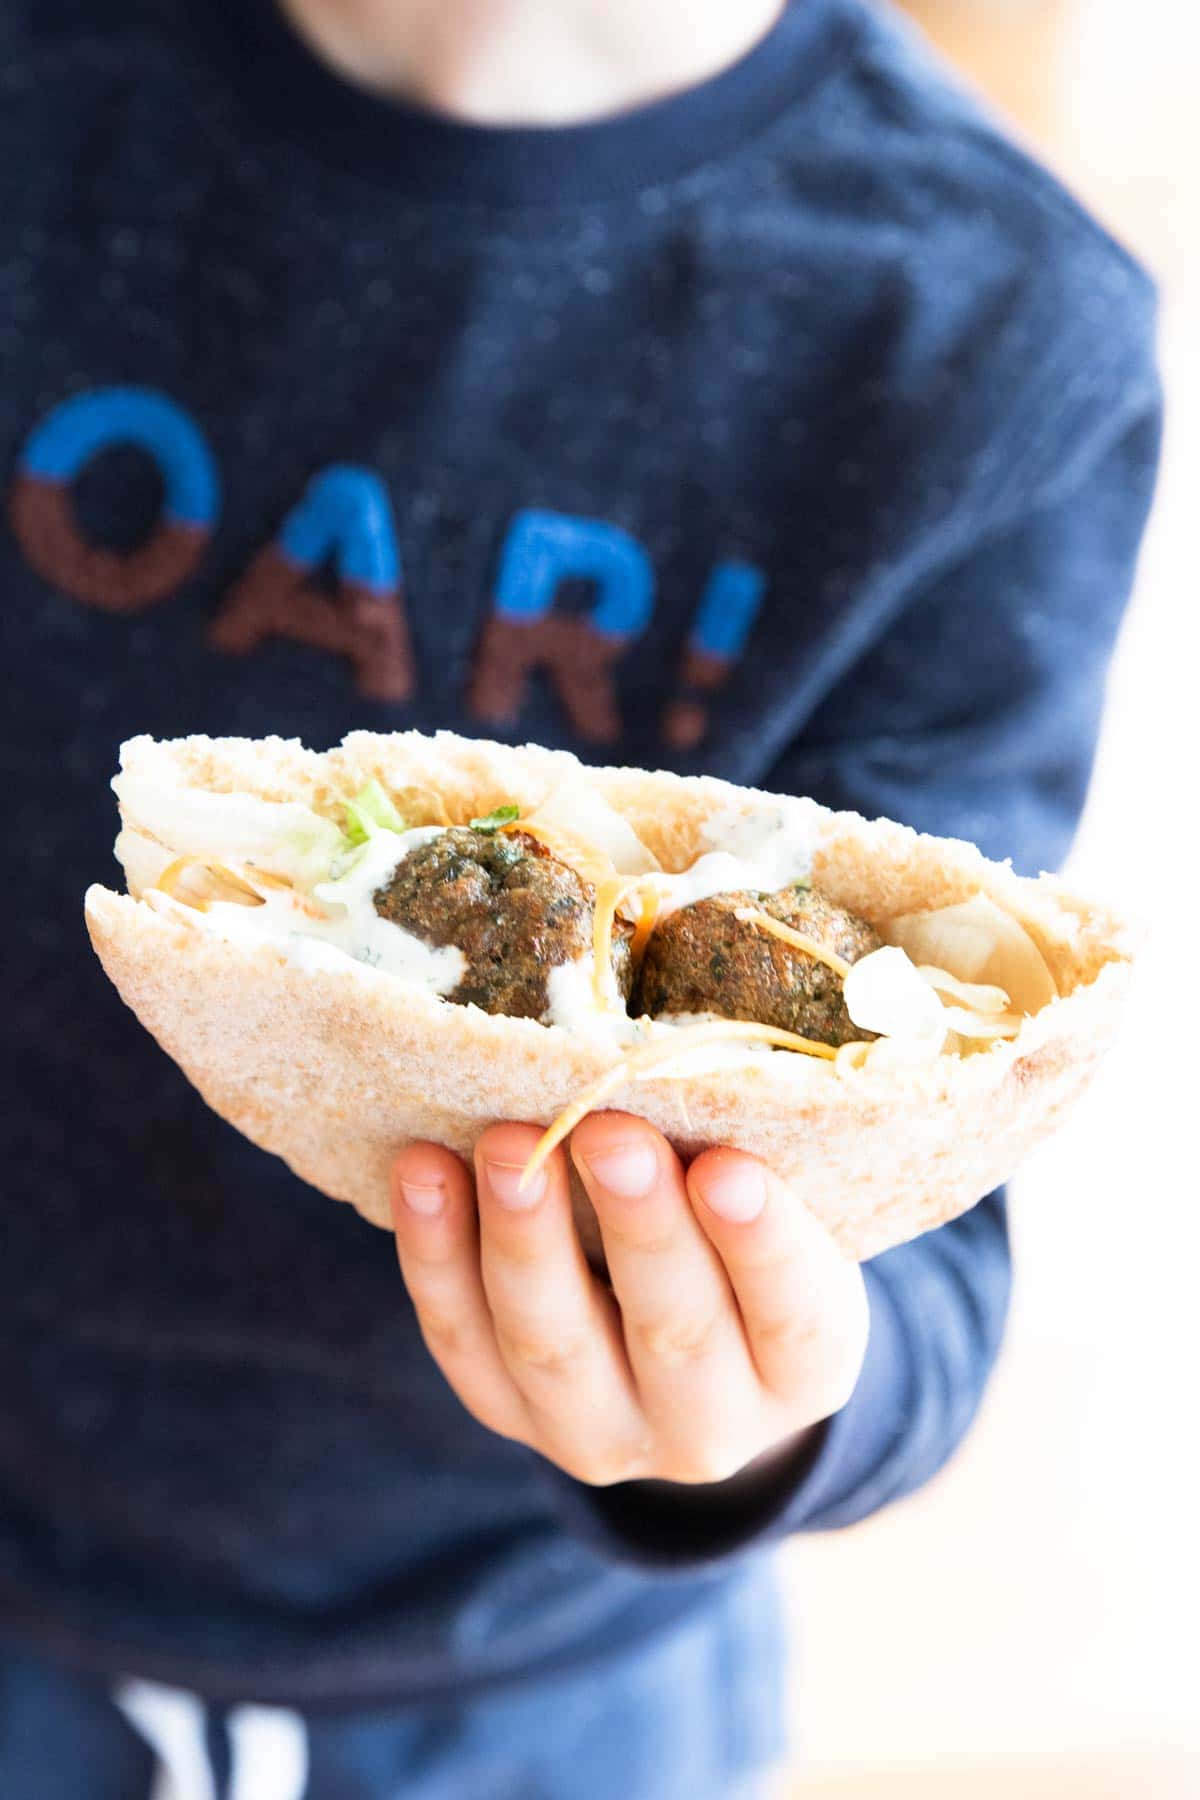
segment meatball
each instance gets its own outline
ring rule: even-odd
[[[706,1013],[769,1024],[834,1046],[872,1036],[852,1025],[843,1000],[841,979],[829,966],[734,916],[737,910],[751,907],[779,920],[852,963],[882,944],[870,925],[810,889],[789,888],[770,894],[731,892],[710,897],[670,913],[651,935],[633,996],[633,1012],[653,1015]]]
[[[460,1004],[474,1004],[486,1012],[539,1019],[547,1012],[549,971],[591,951],[595,890],[536,839],[519,831],[489,832],[453,826],[407,855],[374,897],[375,912],[431,946],[457,946],[467,960],[465,978],[446,998]],[[623,999],[631,988],[630,925],[618,920],[613,933],[613,970]]]

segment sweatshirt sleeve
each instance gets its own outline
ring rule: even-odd
[[[1022,873],[1059,866],[1078,823],[1092,770],[1109,660],[1131,585],[1157,469],[1162,410],[1152,383],[1145,404],[1114,433],[1094,437],[1095,452],[1071,482],[1005,525],[983,529],[974,545],[920,588],[825,702],[765,785],[873,816],[886,815],[929,833],[972,839],[992,858],[1010,857]],[[976,1413],[1001,1342],[1011,1281],[1004,1195],[1000,1189],[958,1219],[866,1264],[871,1326],[864,1366],[849,1403],[764,1481],[741,1477],[700,1490],[641,1482],[597,1491],[560,1478],[560,1499],[574,1526],[610,1555],[655,1566],[707,1563],[787,1533],[849,1525],[926,1483],[954,1452]]]

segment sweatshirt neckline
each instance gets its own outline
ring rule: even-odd
[[[274,0],[240,0],[236,7],[199,0],[190,10],[205,46],[255,118],[334,169],[428,204],[499,206],[566,205],[635,192],[672,180],[729,152],[766,125],[820,79],[832,54],[836,0],[791,0],[765,36],[725,70],[676,94],[595,122],[569,126],[478,126],[359,87],[327,64],[291,26]]]

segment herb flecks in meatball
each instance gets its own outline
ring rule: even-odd
[[[850,964],[882,944],[871,926],[810,888],[790,888],[768,894],[733,892],[709,897],[668,915],[652,934],[638,977],[631,1010],[653,1016],[707,1013],[768,1024],[834,1046],[872,1036],[852,1024],[845,1008],[840,977],[834,969],[735,916],[739,909],[753,908],[793,928]]]
[[[591,951],[595,890],[539,841],[521,832],[452,827],[408,854],[373,899],[377,913],[429,945],[459,947],[468,963],[463,981],[446,997],[454,1003],[475,1005],[490,1013],[539,1019],[547,1012],[549,970],[582,957]],[[630,927],[619,921],[613,936],[613,968],[622,997],[628,997],[632,976],[629,949]]]

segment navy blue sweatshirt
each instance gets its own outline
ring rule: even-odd
[[[1151,283],[1129,256],[944,78],[907,33],[853,0],[799,0],[745,59],[702,87],[606,123],[552,131],[471,129],[351,91],[305,49],[265,1],[18,1],[0,19],[0,404],[4,787],[3,1254],[0,1258],[0,1629],[100,1668],[130,1668],[212,1693],[291,1701],[447,1694],[598,1656],[709,1600],[741,1558],[783,1533],[849,1524],[928,1479],[967,1430],[998,1347],[1010,1279],[1002,1196],[869,1266],[872,1336],[859,1388],[803,1464],[750,1506],[736,1487],[687,1496],[636,1486],[591,1492],[468,1419],[423,1351],[388,1241],[218,1122],[121,1005],[86,947],[80,896],[113,870],[111,772],[127,734],[281,734],[326,747],[351,728],[436,727],[567,746],[589,759],[704,771],[970,839],[1029,873],[1060,863],[1087,791],[1105,677],[1151,495],[1160,427]]]

